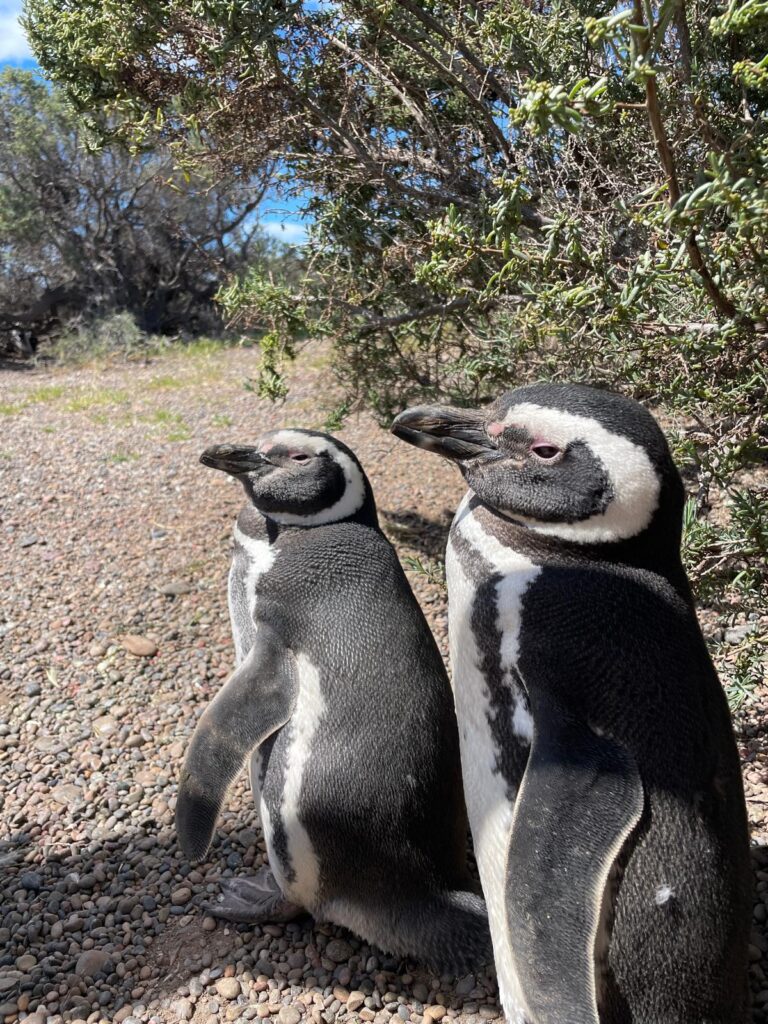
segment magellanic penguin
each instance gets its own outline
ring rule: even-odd
[[[466,800],[492,933],[502,1002],[509,1022],[522,1024],[741,1024],[746,1013],[750,875],[746,813],[739,763],[726,701],[702,638],[680,554],[683,487],[663,435],[650,413],[630,399],[580,386],[545,384],[515,389],[482,411],[427,406],[406,410],[392,424],[397,436],[456,462],[470,488],[451,527],[447,558],[450,644]]]
[[[371,487],[353,451],[329,435],[301,429],[266,433],[254,447],[222,445],[206,449],[200,461],[242,481],[248,500],[236,522],[229,599],[237,666],[201,718],[190,743],[182,773],[175,818],[183,851],[194,860],[206,855],[227,788],[249,760],[251,782],[264,833],[270,866],[252,879],[234,879],[212,910],[229,919],[254,922],[288,918],[303,909],[322,920],[341,924],[391,954],[410,956],[448,970],[464,970],[492,960],[491,943],[484,900],[472,889],[466,866],[466,814],[462,793],[458,733],[449,681],[438,650],[393,549],[380,530]]]

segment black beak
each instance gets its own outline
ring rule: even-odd
[[[390,430],[402,440],[455,461],[461,461],[496,451],[496,446],[488,436],[484,427],[485,417],[477,411],[437,406],[423,406],[405,410],[396,417]]]
[[[209,447],[200,455],[200,462],[205,466],[223,471],[235,476],[239,476],[264,465],[269,462],[266,456],[254,447],[222,444]]]

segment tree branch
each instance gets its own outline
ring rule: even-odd
[[[659,157],[667,182],[668,203],[671,209],[680,200],[681,192],[674,155],[666,134],[659,99],[655,76],[649,74],[645,80],[648,117]],[[691,231],[685,240],[686,249],[692,267],[699,275],[705,290],[717,311],[722,315],[729,318],[735,318],[738,312],[734,304],[721,291],[707,267],[695,236],[695,232]],[[634,11],[636,24],[646,29],[638,43],[640,53],[644,58],[648,58],[650,47],[650,29],[645,20],[643,10],[643,0],[634,0]]]

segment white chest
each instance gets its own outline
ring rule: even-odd
[[[318,858],[309,835],[300,817],[300,800],[307,766],[312,754],[312,743],[325,715],[326,705],[321,690],[318,670],[304,654],[296,656],[299,687],[297,704],[291,719],[284,727],[288,745],[285,757],[279,813],[287,842],[290,871],[286,870],[274,850],[272,823],[267,805],[258,792],[259,758],[255,754],[251,764],[251,781],[257,801],[271,868],[283,892],[294,902],[310,910],[314,908],[319,897],[320,869]]]
[[[257,595],[257,586],[261,577],[267,573],[274,563],[277,553],[275,547],[265,540],[249,537],[235,525],[234,535],[237,545],[230,570],[228,585],[228,601],[237,666],[241,663],[252,646],[255,636],[255,618]]]
[[[506,548],[486,532],[468,509],[465,501],[457,513],[447,551],[446,568],[449,599],[449,633],[453,686],[460,735],[462,766],[466,800],[480,876],[488,908],[502,1003],[510,1024],[525,1024],[520,986],[513,972],[505,909],[506,863],[514,806],[509,793],[509,783],[500,773],[498,740],[491,723],[502,712],[512,716],[506,727],[518,742],[529,745],[533,734],[533,723],[517,678],[523,594],[542,569],[520,554]],[[478,582],[470,577],[467,555],[471,564],[488,563],[493,574],[501,576],[495,590],[496,635],[499,645],[495,685],[511,689],[511,699],[505,712],[494,706],[489,681],[482,668],[483,654],[478,645],[486,640],[472,626],[478,598]]]

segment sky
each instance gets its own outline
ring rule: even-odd
[[[19,22],[22,6],[22,0],[0,0],[0,69],[5,66],[32,68],[36,66],[25,34]],[[278,202],[268,197],[264,202],[261,214],[262,226],[267,234],[286,244],[301,244],[306,238],[306,227],[295,211],[286,208],[286,202]]]

